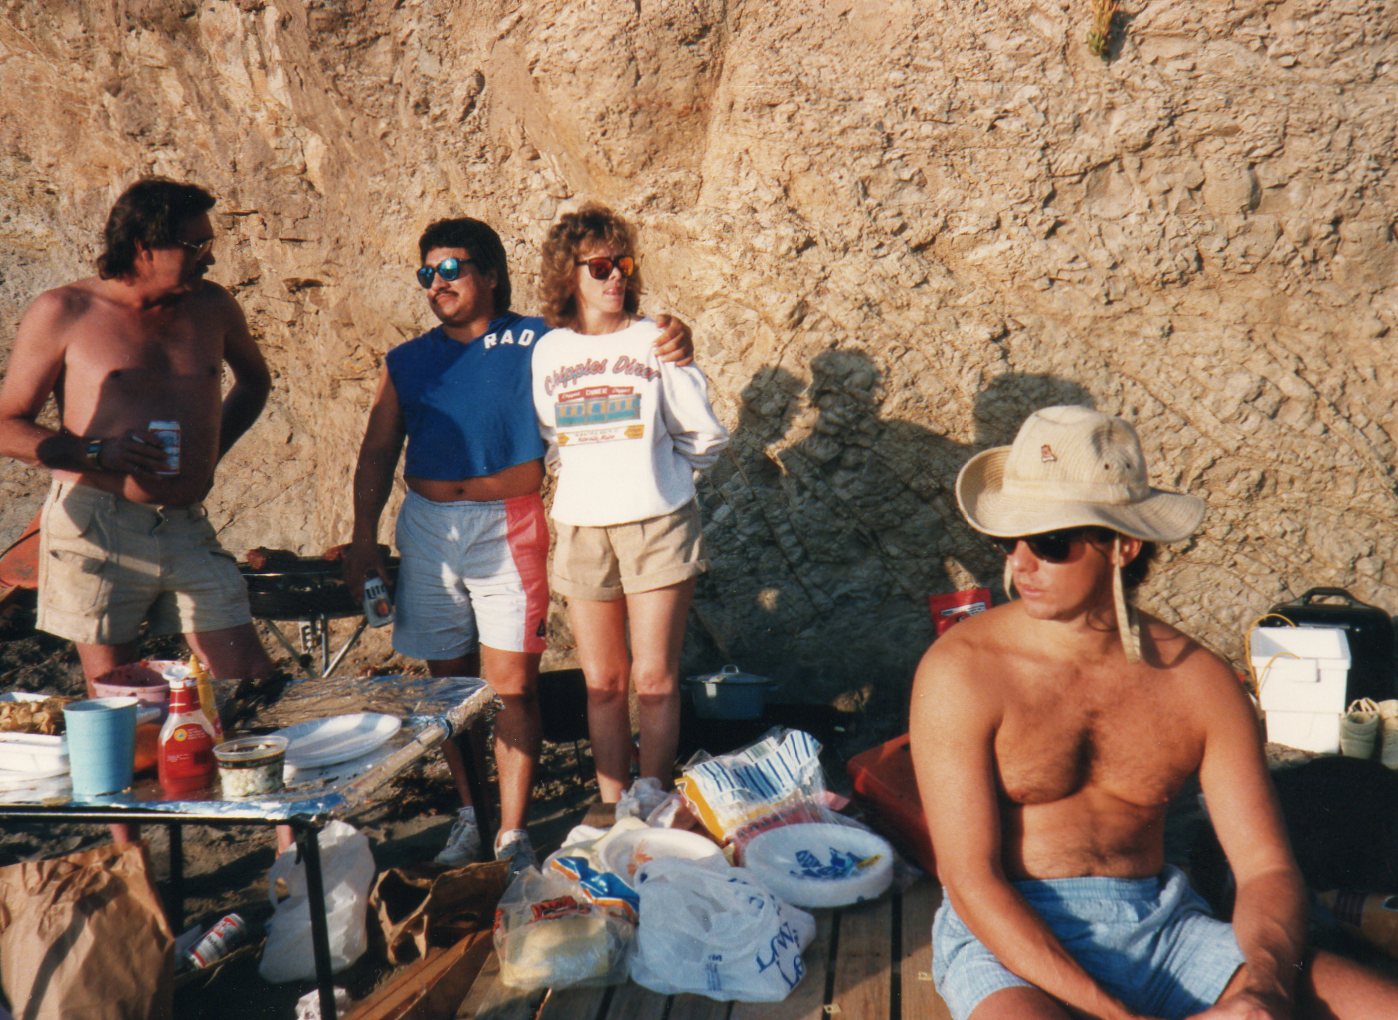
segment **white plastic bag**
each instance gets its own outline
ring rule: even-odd
[[[632,981],[661,994],[693,993],[721,1001],[778,1001],[786,997],[807,971],[801,953],[816,934],[813,916],[778,899],[741,867],[719,872],[694,862],[677,859],[656,859],[642,866],[637,873],[640,900],[638,933],[630,970]]]
[[[760,739],[738,750],[714,757],[700,753],[685,766],[676,785],[690,811],[720,844],[733,844],[740,855],[748,840],[769,829],[795,822],[840,822],[824,805],[825,781],[819,758],[821,743],[804,731],[774,728]]]
[[[613,984],[624,981],[635,926],[624,911],[589,901],[577,886],[559,874],[530,868],[519,873],[506,890],[497,909],[493,937],[500,964],[500,980],[510,987],[526,989]]]
[[[330,822],[318,835],[332,971],[339,972],[354,963],[367,948],[366,914],[369,890],[376,873],[368,839],[351,825],[337,820]],[[259,975],[271,984],[315,979],[315,970],[305,864],[296,860],[296,848],[290,848],[279,856],[268,873],[269,896],[276,910],[268,925],[268,936],[259,967]],[[277,880],[283,880],[290,895],[278,901]]]

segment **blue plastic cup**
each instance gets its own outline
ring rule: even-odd
[[[127,696],[91,699],[71,702],[64,709],[71,776],[74,796],[91,796],[118,792],[132,785],[137,717],[137,698]]]

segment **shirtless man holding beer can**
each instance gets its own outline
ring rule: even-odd
[[[201,502],[212,487],[216,463],[259,416],[270,389],[270,374],[233,296],[203,277],[213,263],[212,196],[197,186],[152,177],[138,181],[122,194],[109,214],[97,275],[44,292],[29,306],[21,321],[0,393],[0,453],[52,471],[52,485],[42,513],[38,627],[75,642],[88,683],[119,665],[139,660],[138,628],[148,617],[155,633],[180,632],[217,677],[262,677],[271,666],[252,626],[245,584],[233,556],[221,548]],[[37,422],[51,394],[56,399],[60,426],[52,429]],[[232,387],[223,393],[223,366],[231,371]]]

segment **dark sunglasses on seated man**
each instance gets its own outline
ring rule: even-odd
[[[586,265],[591,277],[596,280],[605,280],[609,278],[614,269],[619,270],[623,278],[630,278],[634,273],[636,267],[634,257],[624,255],[614,258],[602,256],[576,260],[576,265],[581,266]]]
[[[440,276],[442,280],[449,282],[457,280],[460,276],[464,266],[471,264],[468,259],[459,259],[455,257],[449,257],[441,260],[436,266],[424,265],[416,271],[416,278],[422,288],[429,288],[432,284],[434,275]]]
[[[1088,540],[1102,542],[1110,541],[1112,533],[1107,529],[1099,527],[1080,527],[1024,536],[1008,537],[997,537],[992,540],[1007,556],[1012,555],[1020,542],[1025,543],[1036,558],[1044,562],[1057,564],[1066,562],[1071,558],[1077,545]]]

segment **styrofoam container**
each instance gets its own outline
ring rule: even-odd
[[[1323,753],[1338,753],[1340,720],[1344,711],[1351,657],[1345,632],[1340,628],[1316,627],[1257,627],[1250,634],[1250,658],[1259,684],[1259,700],[1266,717],[1268,740],[1300,749]]]
[[[710,839],[698,833],[677,829],[647,827],[621,832],[604,844],[599,843],[598,854],[602,866],[634,888],[636,871],[648,861],[660,858],[684,859],[711,866],[721,870],[729,866],[721,849]]]
[[[26,773],[33,777],[61,775],[70,768],[64,737],[21,733],[0,733],[0,769]]]

